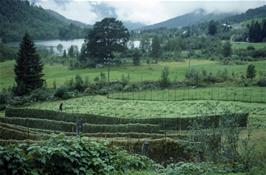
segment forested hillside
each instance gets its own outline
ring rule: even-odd
[[[143,28],[144,30],[149,29],[168,28],[178,28],[193,25],[197,24],[211,20],[217,20],[222,19],[231,15],[234,15],[231,13],[208,13],[203,9],[196,9],[196,10],[190,13],[185,14],[181,16],[178,16],[176,17],[162,22],[148,26],[147,26]]]
[[[26,31],[32,35],[33,39],[53,39],[58,38],[63,39],[80,38],[84,37],[84,34],[86,26],[71,20],[69,20],[62,16],[54,12],[53,15],[51,12],[39,7],[31,5],[28,1],[12,0],[0,0],[0,38],[4,41],[15,41],[20,40],[23,35]]]
[[[224,21],[228,21],[237,23],[242,22],[248,20],[259,18],[265,18],[266,16],[266,6],[262,6],[262,7],[247,10],[246,12],[238,15],[231,16],[227,18],[224,19]]]

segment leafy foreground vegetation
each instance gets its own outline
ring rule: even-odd
[[[236,174],[232,172],[242,172],[246,167],[241,163],[237,165],[229,164],[206,162],[197,163],[195,162],[188,163],[182,162],[175,164],[169,164],[165,167],[156,163],[148,158],[147,157],[135,154],[130,154],[126,151],[110,144],[109,142],[101,140],[92,140],[85,137],[66,137],[62,134],[57,136],[53,136],[49,139],[45,141],[28,144],[18,144],[14,145],[0,146],[0,173],[3,174],[14,175],[21,174],[25,175],[52,174],[56,175],[67,174],[84,174],[88,175],[99,174],[111,174],[115,175],[126,174],[150,175],[154,174],[171,175],[175,174],[182,175],[216,175],[220,174],[241,175],[238,173]],[[254,166],[254,169],[250,169],[250,174],[262,175],[266,167],[262,168]]]
[[[131,170],[141,170],[151,168],[153,161],[143,156],[137,155],[131,155],[125,151],[116,147],[112,147],[106,142],[89,140],[85,137],[79,138],[80,137],[66,138],[62,135],[53,137],[46,141],[29,145],[23,144],[0,147],[0,173],[11,175],[21,174],[25,175],[30,174],[52,174],[56,175],[63,174],[109,174],[112,172],[123,172]]]

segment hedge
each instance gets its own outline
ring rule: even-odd
[[[10,139],[22,140],[29,139],[34,140],[39,138],[39,136],[32,134],[28,132],[24,132],[17,130],[0,126],[0,138],[3,139],[9,140]]]
[[[148,142],[148,147],[146,155],[147,156],[157,162],[165,163],[169,161],[171,161],[171,163],[175,162],[184,161],[191,161],[193,160],[195,156],[192,150],[188,147],[186,143],[182,141],[178,141],[173,139],[165,138],[167,139],[159,139],[147,140]],[[143,138],[138,140],[114,140],[110,143],[116,146],[120,146],[132,153],[143,154],[143,146],[144,142]]]
[[[188,135],[186,134],[166,134],[168,135],[157,133],[151,133],[133,132],[129,132],[127,133],[123,132],[119,132],[113,133],[107,132],[105,133],[86,133],[82,134],[85,136],[92,137],[111,138],[120,138],[129,139],[133,138],[140,139],[145,138],[154,139],[165,138],[163,137],[167,136],[167,138],[182,139],[187,139],[188,137]]]
[[[236,125],[240,127],[246,127],[248,122],[248,113],[235,113],[218,115],[197,117],[186,117],[166,118],[162,117],[152,118],[137,119],[133,118],[123,118],[102,116],[98,115],[88,114],[68,113],[48,110],[31,109],[23,108],[7,108],[5,114],[6,117],[29,118],[38,118],[59,121],[72,122],[76,122],[77,120],[81,120],[86,123],[95,124],[120,124],[133,123],[150,124],[159,125],[161,130],[186,130],[191,129],[191,124],[195,121],[204,128],[218,127],[222,123],[226,123],[223,121],[229,119],[233,120]]]
[[[0,122],[2,122],[12,124],[20,125],[25,127],[42,129],[49,130],[61,131],[66,132],[75,132],[76,128],[76,124],[73,122],[56,121],[52,120],[33,118],[27,118],[7,117],[2,117],[4,118],[0,118]],[[119,124],[115,125],[101,124],[89,124],[85,123],[84,125],[83,123],[83,132],[86,133],[108,132],[134,132],[159,133],[160,131],[159,126],[150,124],[140,124],[136,123],[132,124]]]
[[[14,144],[29,144],[27,145],[35,143],[40,143],[43,141],[33,140],[27,140],[29,139],[23,140],[11,139],[7,140],[3,139],[0,139],[0,145],[3,146]]]

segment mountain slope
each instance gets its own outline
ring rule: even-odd
[[[223,21],[227,21],[235,23],[239,23],[245,21],[254,19],[259,18],[266,18],[266,5],[264,6],[253,9],[250,9],[246,11],[247,12],[241,14],[228,17],[222,20]]]
[[[141,28],[145,26],[145,24],[136,22],[126,21],[122,21],[125,27],[129,30],[133,30]]]
[[[20,40],[23,34],[27,32],[35,39],[53,39],[58,38],[63,39],[67,39],[84,37],[84,24],[69,20],[55,12],[54,12],[48,11],[40,7],[35,6],[31,5],[28,1],[14,0],[0,0],[0,38],[6,41],[15,41]]]
[[[71,23],[77,26],[84,28],[91,28],[92,26],[93,25],[88,25],[79,21],[71,20],[72,19],[67,19],[67,18],[52,10],[49,9],[47,10],[46,11],[59,20],[69,24],[71,24]]]
[[[211,20],[217,20],[222,19],[231,15],[233,14],[231,13],[208,13],[204,10],[202,9],[198,9],[190,13],[185,14],[181,16],[176,17],[162,22],[144,27],[143,30],[153,29],[162,28],[178,28],[192,25],[197,24]]]

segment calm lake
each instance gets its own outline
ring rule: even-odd
[[[76,47],[80,50],[82,46],[83,42],[84,44],[84,39],[80,39],[66,40],[60,40],[56,39],[58,40],[38,40],[34,41],[37,47],[46,47],[46,48],[51,50],[52,48],[55,53],[57,52],[56,46],[59,44],[60,44],[64,47],[63,48],[62,50],[66,50],[67,51],[70,47],[71,45],[78,46]],[[131,39],[127,44],[128,47],[131,48],[139,48],[140,46],[140,41],[136,40],[132,41]],[[19,46],[19,42],[11,42],[7,44],[12,47],[17,47]]]

